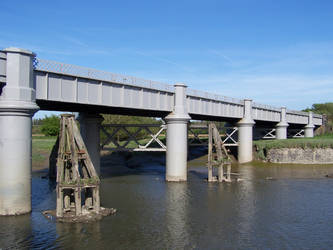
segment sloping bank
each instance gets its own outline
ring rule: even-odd
[[[277,140],[266,140],[254,141],[255,153],[255,158],[262,161],[276,163],[284,163],[307,164],[333,164],[333,135],[328,135],[324,136],[320,136],[313,138],[301,138],[297,139]]]

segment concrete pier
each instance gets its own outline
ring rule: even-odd
[[[166,167],[166,181],[187,181],[187,149],[188,151],[187,142],[187,131],[188,121],[190,120],[190,116],[188,115],[186,103],[186,85],[180,83],[175,85],[175,93],[174,108],[173,112],[168,115],[165,119],[167,126],[167,136]]]
[[[103,120],[102,116],[98,114],[80,113],[79,114],[79,118],[78,118],[80,125],[80,132],[88,151],[90,157],[93,164],[98,175],[100,175],[100,127]]]
[[[244,108],[243,119],[242,119],[237,123],[238,129],[238,162],[240,163],[244,163],[249,162],[253,160],[252,150],[253,144],[253,127],[255,123],[253,119],[252,118],[252,100],[245,99],[244,102]]]
[[[32,130],[32,116],[39,108],[35,102],[35,90],[33,84],[33,62],[35,55],[30,51],[14,48],[8,48],[3,51],[6,55],[6,84],[3,88],[0,98],[0,191],[0,215],[16,215],[31,212],[31,162],[32,142],[31,138]]]
[[[315,127],[313,123],[313,112],[311,111],[310,110],[308,120],[308,124],[305,126],[304,131],[304,137],[311,138],[314,136],[314,129]]]
[[[290,125],[287,123],[286,116],[286,109],[287,108],[283,107],[281,109],[281,114],[280,121],[276,126],[276,139],[287,139],[287,127]]]

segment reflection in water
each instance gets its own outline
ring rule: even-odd
[[[15,248],[33,248],[42,249],[49,248],[72,249],[247,249],[326,249],[333,244],[333,208],[333,180],[323,177],[333,172],[333,166],[273,166],[248,164],[233,167],[233,172],[239,172],[243,181],[230,183],[206,183],[207,171],[203,162],[193,162],[187,183],[165,183],[163,166],[150,164],[148,172],[144,165],[141,169],[128,169],[124,166],[117,169],[117,175],[105,174],[101,186],[101,200],[103,206],[117,208],[117,213],[98,222],[87,224],[75,224],[55,223],[44,218],[40,211],[55,208],[55,197],[54,186],[50,185],[49,181],[33,175],[32,184],[32,214],[14,217],[0,217],[0,249]]]
[[[57,241],[63,246],[70,246],[71,249],[78,249],[82,248],[91,249],[100,249],[104,246],[100,245],[101,239],[101,235],[100,222],[96,222],[92,223],[77,223],[73,224],[67,223],[56,223],[56,230],[58,237]]]
[[[166,217],[165,221],[167,230],[167,236],[169,240],[169,244],[165,248],[172,249],[182,249],[187,246],[189,246],[190,240],[189,242],[188,221],[189,219],[187,215],[188,211],[188,198],[187,183],[168,183],[165,196],[166,200]]]
[[[24,248],[27,246],[31,245],[32,237],[31,221],[30,214],[26,215],[4,217],[0,217],[0,249],[3,248],[3,249],[12,248],[17,249]]]
[[[244,164],[241,169],[241,173],[242,181],[238,184],[240,189],[238,195],[240,195],[239,199],[239,203],[236,209],[238,221],[237,224],[239,228],[237,229],[239,233],[238,235],[238,239],[240,243],[246,245],[246,241],[251,236],[253,231],[253,227],[255,227],[255,218],[257,206],[256,202],[257,198],[256,196],[257,194],[254,189],[254,185],[255,177],[253,172],[253,168],[250,167],[246,164]]]

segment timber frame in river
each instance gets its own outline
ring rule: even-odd
[[[60,131],[58,139],[58,145],[56,166],[57,170],[56,178],[57,186],[56,188],[57,192],[56,212],[55,214],[58,221],[69,222],[87,222],[87,221],[99,219],[103,216],[109,215],[114,213],[115,209],[102,208],[100,205],[100,196],[99,192],[100,184],[100,180],[96,172],[89,155],[87,149],[81,136],[73,115],[69,114],[62,114],[60,122]],[[53,215],[51,211],[47,211],[43,214],[49,214]]]
[[[227,182],[231,182],[231,159],[224,145],[219,133],[218,129],[214,123],[209,123],[208,128],[209,139],[208,144],[208,182],[217,182],[215,181],[221,182],[225,181]],[[213,167],[218,167],[218,176],[213,176]],[[224,168],[226,165],[226,173],[224,173]]]

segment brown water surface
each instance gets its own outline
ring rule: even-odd
[[[237,172],[243,181],[228,183],[207,183],[205,179],[207,175],[205,164],[206,156],[193,159],[189,162],[189,176],[187,183],[165,183],[164,178],[165,169],[163,156],[161,159],[144,157],[141,162],[136,159],[119,158],[104,158],[101,198],[102,206],[118,208],[117,215],[104,218],[101,222],[87,224],[66,224],[49,221],[42,216],[41,211],[55,208],[55,193],[54,184],[47,179],[42,179],[40,173],[35,173],[32,179],[32,213],[24,216],[10,217],[0,217],[0,249],[32,248],[41,249],[49,248],[72,249],[329,249],[333,244],[333,180],[324,176],[333,173],[333,166],[267,165],[256,163],[233,166],[233,172]]]

